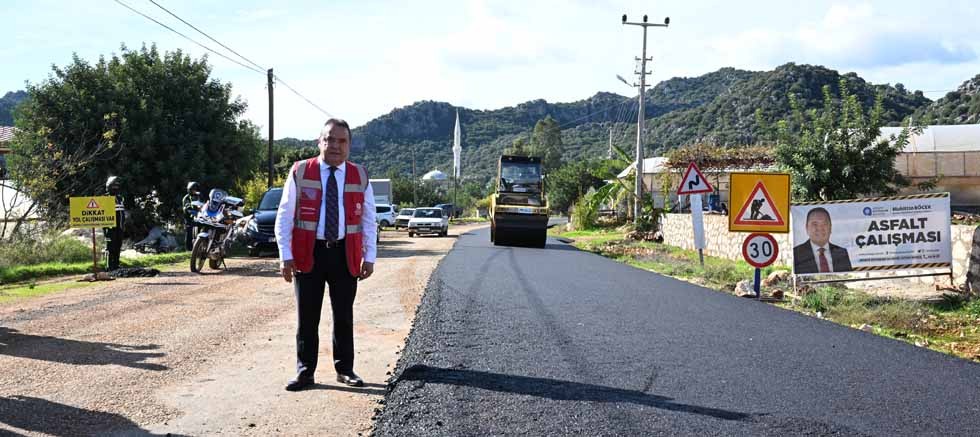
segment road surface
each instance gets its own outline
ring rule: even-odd
[[[624,265],[550,240],[546,249],[497,247],[490,244],[487,229],[466,233],[433,274],[374,432],[379,436],[536,435],[683,435],[810,436],[907,435],[980,436],[980,365],[768,305],[728,295]]]

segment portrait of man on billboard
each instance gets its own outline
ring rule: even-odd
[[[799,274],[830,273],[851,271],[852,267],[847,249],[831,243],[832,223],[829,212],[821,207],[815,207],[807,212],[805,227],[808,238],[804,243],[794,247],[794,273]]]

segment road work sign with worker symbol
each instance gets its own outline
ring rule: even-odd
[[[116,227],[115,200],[114,196],[86,196],[84,197],[70,197],[70,228],[91,228]]]
[[[733,207],[729,215],[729,232],[756,232],[789,233],[790,183],[790,175],[785,173],[731,173],[730,178],[730,203]]]

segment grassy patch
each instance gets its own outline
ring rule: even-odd
[[[926,303],[882,298],[838,286],[821,286],[795,299],[779,303],[780,307],[827,319],[834,322],[856,328],[868,324],[871,332],[975,361],[980,361],[980,299],[968,300],[952,296],[942,303]],[[701,267],[697,252],[657,243],[623,240],[623,233],[607,230],[562,232],[558,235],[575,239],[574,246],[644,269],[682,279],[722,291],[731,291],[739,280],[753,279],[754,268],[745,262],[705,256],[705,266]],[[762,270],[763,277],[775,270],[789,270],[785,267],[771,266]],[[789,288],[789,284],[778,284],[783,290]]]
[[[450,220],[450,224],[462,225],[467,224],[485,223],[489,223],[489,218],[483,217],[464,217],[460,218],[454,218]]]
[[[73,289],[86,287],[96,284],[91,282],[57,282],[59,283],[42,284],[38,285],[32,284],[4,287],[0,287],[0,304],[17,299],[33,297]]]
[[[92,261],[70,263],[56,262],[28,265],[6,267],[0,268],[0,284],[7,284],[60,276],[90,273],[92,269]],[[176,253],[148,255],[137,259],[123,258],[119,261],[122,267],[150,267],[160,265],[171,264],[189,260],[190,252],[178,252]]]

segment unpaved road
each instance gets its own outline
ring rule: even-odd
[[[166,272],[155,278],[123,279],[101,285],[0,305],[0,435],[233,435],[357,435],[370,433],[374,411],[384,394],[384,384],[396,362],[429,276],[460,235],[478,226],[452,227],[449,238],[408,238],[404,233],[384,232],[374,277],[360,283],[355,306],[355,370],[366,380],[365,388],[351,388],[337,384],[330,364],[330,309],[325,306],[321,323],[321,367],[317,372],[318,387],[294,394],[283,390],[295,370],[295,308],[292,287],[279,277],[275,258],[230,260],[228,271],[199,275],[183,270]]]

